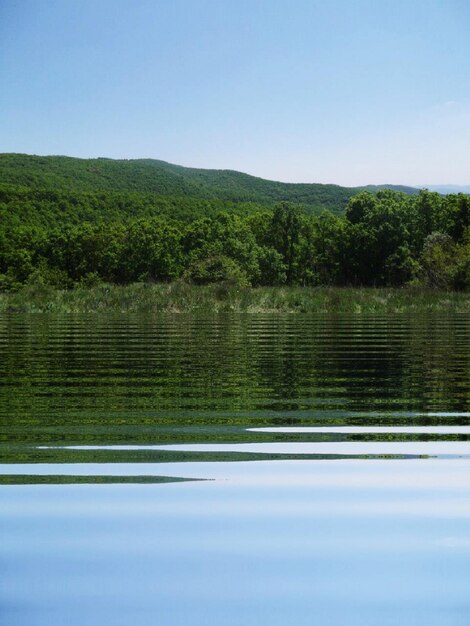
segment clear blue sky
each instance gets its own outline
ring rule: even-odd
[[[122,158],[153,157],[189,166],[235,169],[276,180],[349,184],[382,183],[426,184],[441,183],[470,184],[470,0],[111,0],[0,0],[0,151]]]

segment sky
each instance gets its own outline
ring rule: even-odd
[[[470,0],[127,0],[0,0],[0,152],[119,158],[154,158],[194,167],[233,169],[274,180],[352,185],[389,183],[421,186],[435,184],[470,184]]]

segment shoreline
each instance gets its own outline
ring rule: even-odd
[[[470,313],[470,292],[442,291],[415,287],[389,288],[355,287],[263,287],[245,288],[224,284],[196,286],[180,282],[165,284],[136,283],[125,285],[102,284],[91,287],[78,287],[69,290],[57,289],[47,285],[28,285],[15,292],[0,293],[0,314],[43,313],[73,314],[78,313],[242,313],[319,313],[323,314],[338,313],[360,314],[365,313]]]

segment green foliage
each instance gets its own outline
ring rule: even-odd
[[[455,245],[450,236],[439,232],[433,232],[425,240],[420,260],[421,262],[421,274],[423,282],[428,286],[442,288],[450,288],[452,281],[452,261],[455,254]]]
[[[335,186],[289,185],[265,181],[234,172],[220,172],[182,168],[157,161],[124,161],[68,159],[64,157],[34,157],[0,154],[0,291],[15,291],[23,285],[53,286],[59,288],[99,286],[102,282],[115,284],[188,282],[200,285],[212,284],[244,286],[401,286],[410,283],[444,289],[467,289],[470,285],[470,197],[463,194],[444,196],[424,190],[415,195],[384,189],[378,191],[330,189]],[[329,204],[335,211],[313,211]],[[348,200],[344,215],[340,214]]]
[[[361,194],[351,200],[345,215],[353,227],[349,230],[348,249],[348,256],[353,262],[350,268],[350,276],[352,284],[398,286],[406,283],[412,279],[417,267],[411,251],[416,231],[412,226],[417,212],[411,208],[423,201],[421,195],[412,197],[385,189],[373,196],[369,193]]]
[[[374,212],[376,205],[376,198],[372,193],[365,191],[352,198],[349,202],[346,211],[346,218],[353,224],[357,224],[363,222],[370,214]]]
[[[283,285],[286,281],[286,268],[281,254],[273,248],[269,246],[260,246],[259,249],[258,261],[259,265],[259,279],[257,284],[262,285]]]
[[[156,282],[165,282],[173,280],[181,274],[182,265],[181,231],[161,218],[149,220],[139,220],[130,224],[127,230],[124,244],[122,248],[122,277],[125,282],[130,282],[146,280]]]
[[[189,263],[189,270],[187,275],[193,276],[197,268],[210,267],[215,263],[234,268],[236,265],[246,277],[247,282],[251,284],[256,282],[260,275],[259,260],[260,251],[252,232],[244,220],[238,216],[222,213],[214,219],[204,218],[192,223],[188,228],[183,241],[183,248]],[[215,282],[212,280],[204,280],[204,282]],[[216,270],[214,275],[218,275]]]
[[[59,203],[72,192],[74,196],[84,193],[100,196],[105,202],[110,191],[119,198],[119,202],[140,204],[140,195],[145,206],[163,198],[204,200],[217,203],[247,204],[251,203],[271,207],[280,202],[291,202],[305,206],[311,213],[323,208],[341,212],[351,197],[359,192],[362,188],[347,188],[334,185],[284,183],[266,180],[238,172],[226,170],[208,170],[182,167],[161,161],[148,159],[134,160],[82,159],[59,156],[37,156],[21,154],[0,154],[0,181],[23,189],[26,194],[28,190],[47,190],[49,201],[42,192],[42,202]],[[406,187],[407,193],[416,193],[414,189]],[[0,204],[4,201],[0,189]]]
[[[278,252],[282,259],[285,270],[287,284],[298,284],[301,274],[300,259],[301,239],[303,227],[303,215],[299,207],[286,203],[282,203],[275,208],[271,221],[267,236],[268,241],[273,249]]]
[[[233,259],[223,255],[217,255],[219,256],[207,257],[197,261],[188,268],[185,278],[196,285],[204,285],[218,283],[228,284],[234,286],[245,287],[249,286],[249,281],[247,275]]]
[[[454,240],[461,243],[465,238],[469,239],[468,235],[470,222],[470,196],[460,193],[457,195],[452,195],[446,196],[445,211],[447,218],[447,230]]]
[[[470,287],[470,241],[462,244],[456,244],[449,235],[435,231],[427,237],[424,243],[420,261],[421,282],[427,286],[442,289],[465,289]]]
[[[318,219],[309,221],[305,228],[305,235],[302,239],[301,256],[301,267],[304,268],[305,283],[312,285],[339,285],[344,284],[345,276],[345,269],[348,261],[345,257],[348,225],[346,221],[328,212],[323,212]]]

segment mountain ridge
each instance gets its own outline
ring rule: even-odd
[[[430,191],[434,191],[443,195],[446,195],[462,193],[469,194],[470,192],[470,185],[441,184],[436,185],[425,185],[424,187],[430,190]]]
[[[313,183],[287,183],[268,180],[245,173],[227,169],[208,169],[188,167],[155,159],[112,159],[105,157],[90,159],[58,155],[41,156],[18,153],[0,153],[0,182],[29,188],[84,192],[108,191],[145,193],[163,197],[184,197],[240,203],[252,202],[265,206],[271,206],[281,201],[293,202],[305,206],[310,212],[325,209],[341,213],[352,196],[364,190],[375,192],[385,188],[409,194],[417,193],[419,189],[398,185],[369,185],[357,187],[345,187],[335,184]]]

